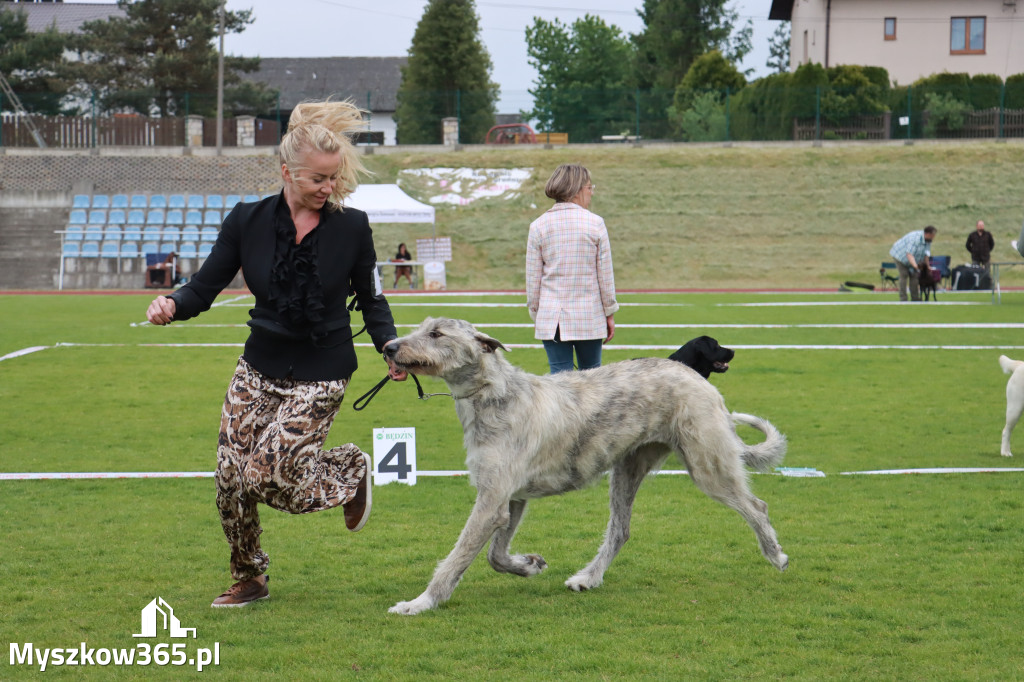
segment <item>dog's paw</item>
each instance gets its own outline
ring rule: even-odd
[[[522,575],[527,576],[537,575],[547,568],[547,564],[543,557],[537,554],[527,554],[516,557],[523,568]]]
[[[1008,451],[1002,451],[1001,454],[1002,456],[1007,457],[1013,457],[1012,452]]]
[[[412,601],[399,602],[389,609],[389,613],[393,613],[403,615],[415,615],[427,610],[432,609],[435,605],[433,601],[423,595],[421,595]]]
[[[602,578],[596,578],[586,573],[581,572],[568,579],[564,584],[571,590],[580,592],[599,587],[602,583]]]

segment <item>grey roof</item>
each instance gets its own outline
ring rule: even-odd
[[[323,58],[262,58],[259,71],[247,74],[241,74],[243,78],[257,82],[263,82],[279,90],[281,97],[281,110],[290,110],[301,101],[309,99],[323,99],[330,96],[336,99],[352,99],[356,105],[374,112],[394,112],[396,105],[396,96],[401,80],[401,67],[407,63],[407,57],[327,57]]]
[[[768,17],[771,20],[784,20],[789,21],[792,17],[792,8],[795,0],[773,0]]]
[[[76,33],[83,23],[94,20],[102,20],[111,17],[123,17],[126,13],[114,3],[98,4],[67,2],[6,2],[0,2],[3,9],[16,11],[20,10],[26,13],[28,30],[35,33],[46,31],[55,21],[58,30],[62,33]]]

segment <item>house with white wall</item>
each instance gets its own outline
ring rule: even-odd
[[[845,64],[885,67],[894,84],[907,85],[922,77],[942,72],[998,75],[1003,79],[1024,72],[1024,0],[773,0],[768,19],[791,21],[790,70],[811,61],[827,67]]]

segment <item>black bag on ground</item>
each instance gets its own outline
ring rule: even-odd
[[[952,289],[961,291],[968,290],[989,290],[992,288],[990,275],[986,273],[984,268],[967,265],[956,266],[952,271],[951,284]]]

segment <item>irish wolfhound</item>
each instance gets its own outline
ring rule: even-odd
[[[584,486],[610,470],[610,517],[604,541],[593,561],[565,582],[570,589],[580,591],[600,586],[604,573],[628,538],[632,504],[643,478],[665,460],[670,451],[677,452],[697,486],[709,496],[736,510],[755,531],[763,556],[780,571],[788,565],[766,513],[767,505],[750,492],[744,463],[765,470],[780,462],[786,450],[785,438],[770,423],[750,415],[730,414],[716,388],[683,364],[666,359],[641,358],[585,371],[536,376],[513,366],[497,351],[505,346],[461,320],[427,318],[416,331],[388,345],[384,351],[397,366],[412,373],[441,377],[450,389],[462,427],[471,482],[478,490],[473,510],[452,552],[440,563],[425,591],[412,601],[396,603],[389,611],[411,616],[447,601],[463,574],[490,538],[488,561],[496,571],[531,577],[546,568],[546,561],[538,554],[509,554],[510,544],[529,499],[564,493]],[[760,445],[745,445],[736,433],[733,420],[761,429],[768,437]]]

